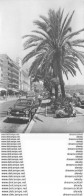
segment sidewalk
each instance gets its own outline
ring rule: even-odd
[[[14,97],[8,97],[5,99],[0,99],[0,103],[2,103],[11,101],[19,99],[19,97],[14,96],[16,97],[12,96]],[[25,96],[20,97],[23,98],[25,98]]]
[[[84,132],[84,110],[79,109],[80,111],[77,110],[77,115],[76,117],[64,118],[54,118],[54,115],[53,114],[49,112],[49,106],[47,107],[40,107],[37,111],[37,112],[34,117],[30,123],[29,127],[27,128],[26,133],[61,133],[78,132]]]
[[[12,100],[17,100],[19,98],[17,97],[8,97],[5,99],[0,99],[0,103],[8,102]]]

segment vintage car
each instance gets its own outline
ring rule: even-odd
[[[75,105],[78,107],[82,108],[83,110],[84,108],[84,95],[80,95],[79,97],[76,97]]]
[[[84,95],[80,95],[80,103],[79,108],[80,106],[83,110],[84,108]]]
[[[27,100],[29,99],[18,99],[14,105],[13,107],[10,107],[7,113],[7,118],[10,119],[19,119],[26,120],[30,121],[35,113],[37,109],[37,105],[35,105],[35,102],[31,99]]]
[[[35,96],[32,96],[26,95],[26,99],[30,100],[30,99],[34,101],[35,101]]]
[[[55,115],[56,118],[61,118],[72,117],[76,117],[76,112],[75,107],[72,112],[69,113],[68,111],[65,111],[65,107],[64,109],[60,109],[56,110]]]

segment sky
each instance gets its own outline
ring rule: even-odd
[[[24,41],[22,38],[22,36],[26,34],[30,34],[32,30],[34,30],[35,27],[34,26],[33,21],[39,19],[39,15],[45,15],[47,16],[49,8],[50,9],[58,10],[60,6],[63,9],[65,9],[65,13],[66,15],[69,11],[71,14],[74,9],[75,11],[75,13],[73,17],[72,23],[73,31],[79,30],[80,29],[84,27],[84,0],[0,0],[0,53],[4,53],[8,54],[8,56],[14,60],[18,57],[22,59],[26,54],[28,52],[23,50],[23,45]],[[82,65],[80,64],[82,71],[82,77],[77,71],[77,77],[74,78],[70,76],[68,81],[64,78],[66,84],[84,84],[84,69]],[[84,34],[82,32],[81,34],[81,38],[83,38]],[[28,66],[30,64],[26,63],[28,64],[24,66]]]

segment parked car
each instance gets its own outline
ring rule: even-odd
[[[76,111],[74,107],[73,106],[72,102],[68,102],[70,103],[66,103],[62,108],[60,104],[58,107],[58,108],[55,113],[55,117],[63,118],[64,117],[76,117]]]
[[[77,110],[73,109],[73,112],[69,114],[69,113],[64,110],[66,109],[58,109],[57,111],[56,109],[55,117],[57,118],[61,118],[72,117],[76,117],[76,111]]]
[[[38,108],[39,104],[39,102],[38,98],[34,97],[27,97],[28,102],[29,101],[32,101],[34,105],[34,108]]]
[[[76,98],[76,105],[75,103],[76,106],[81,108],[84,109],[84,95],[80,95],[80,96]]]
[[[8,119],[16,119],[29,120],[30,121],[35,113],[37,109],[37,108],[33,100],[31,98],[30,100],[26,99],[18,99],[14,105],[13,107],[10,107],[7,113]]]
[[[34,101],[35,101],[35,96],[26,95],[26,98],[30,100],[30,99]]]

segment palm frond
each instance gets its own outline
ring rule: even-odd
[[[63,67],[62,71],[65,76],[66,76],[66,77],[68,81],[68,71],[64,68]]]
[[[71,15],[65,25],[62,32],[62,36],[64,36],[65,35],[70,24],[74,13],[74,10]]]
[[[79,34],[84,31],[84,28],[80,30],[75,32],[70,35],[69,35],[68,39],[70,39],[74,36]]]
[[[72,45],[84,43],[84,39],[80,39],[72,41],[69,43]]]
[[[75,54],[75,56],[79,59],[77,60],[81,60],[80,61],[84,66],[84,55],[83,57],[81,53],[80,55],[80,53],[76,51]]]
[[[76,70],[70,65],[65,64],[64,67],[64,69],[65,67],[67,71],[68,70],[72,75],[73,77],[75,75],[76,77]]]
[[[84,48],[84,46],[83,45],[79,45],[75,44],[73,46],[75,47]]]
[[[64,12],[64,8],[61,12],[61,8],[60,10],[60,23],[62,23],[63,16]]]
[[[84,48],[84,39],[78,39],[80,40],[76,40],[68,42],[70,46],[79,47],[80,47]],[[83,45],[82,46],[82,44],[83,44]]]
[[[25,41],[25,45],[27,41],[28,44],[34,43],[32,42],[37,42],[43,40],[43,37],[40,37],[36,35],[29,35],[29,39]]]
[[[64,41],[66,42],[70,39],[84,31],[84,28],[80,30],[70,34],[71,35],[69,35],[65,37],[64,38],[62,41],[62,45]]]
[[[33,50],[24,57],[22,61],[22,64],[26,63],[28,60],[31,60],[29,59],[37,55],[37,52],[34,50],[36,49]]]
[[[47,27],[46,23],[38,20],[34,21],[34,24],[40,29],[47,33]]]
[[[72,62],[67,60],[66,62],[65,60],[65,65],[66,63],[69,67],[69,65],[73,67],[75,69],[76,68],[82,75],[82,73],[77,63],[76,62]]]
[[[48,33],[47,35],[45,32],[44,32],[36,30],[31,31],[35,33],[36,33],[42,36],[44,37],[42,38],[46,38],[49,39]]]
[[[44,21],[47,25],[49,21],[48,18],[42,15],[38,16],[43,20],[44,20]]]
[[[41,54],[37,56],[31,65],[31,67],[29,69],[29,76],[32,75],[32,74],[37,72],[40,65],[43,59],[43,54]]]
[[[22,36],[23,39],[27,37],[29,37],[29,35],[26,35]]]
[[[34,43],[30,44],[27,42],[23,44],[24,50],[29,49],[29,48],[37,46],[37,43]]]
[[[74,63],[75,62],[77,62],[77,58],[69,55],[67,55],[64,57],[64,61],[68,60]]]
[[[69,13],[68,13],[65,18],[63,22],[61,27],[60,34],[62,34],[63,30],[64,27],[66,22],[69,15]]]

